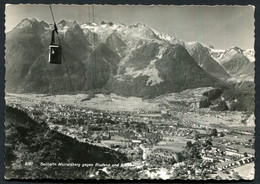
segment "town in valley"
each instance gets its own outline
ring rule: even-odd
[[[253,114],[233,111],[212,111],[209,107],[205,108],[200,100],[204,99],[202,92],[215,90],[211,88],[200,88],[202,89],[190,90],[185,91],[176,98],[176,94],[161,96],[155,99],[144,100],[136,98],[137,104],[129,104],[134,99],[124,98],[114,95],[105,95],[99,94],[89,100],[86,95],[79,94],[75,95],[58,95],[54,96],[46,95],[7,94],[6,98],[8,105],[19,109],[26,112],[29,116],[37,122],[48,124],[50,130],[55,130],[80,142],[92,144],[101,147],[105,147],[127,155],[128,162],[122,164],[122,169],[133,170],[139,169],[139,178],[166,179],[180,178],[199,179],[207,179],[211,178],[220,179],[228,179],[236,177],[236,179],[253,177],[254,163],[254,119]],[[118,168],[106,166],[107,177],[110,172],[118,172]],[[126,106],[125,110],[120,110],[120,106]],[[190,94],[190,101],[186,98],[187,94]],[[248,173],[249,169],[253,170],[250,176]]]

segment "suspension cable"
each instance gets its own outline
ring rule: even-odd
[[[51,13],[54,24],[56,24],[54,17],[54,16],[51,5],[49,5],[49,6]]]
[[[63,60],[65,64],[64,66],[65,70],[65,71],[67,74],[69,79],[70,85],[74,90],[75,93],[75,86],[73,85],[71,77],[69,71],[67,63],[65,57],[63,50],[64,49],[61,49],[61,52]],[[49,6],[51,13],[54,24],[54,28],[56,28],[56,24],[54,16],[51,5],[49,5]],[[62,48],[62,46],[60,38],[58,34],[58,31],[57,34],[59,44],[61,47]]]

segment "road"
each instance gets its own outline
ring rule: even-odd
[[[143,151],[143,155],[142,156],[143,160],[146,160],[147,157],[146,150],[143,146],[144,145],[140,144],[140,147]]]

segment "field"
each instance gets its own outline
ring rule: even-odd
[[[242,121],[245,117],[246,115],[242,112],[236,112],[238,111],[230,112],[217,112],[211,111],[208,109],[204,109],[202,110],[200,109],[196,112],[188,112],[183,114],[183,120],[187,121],[191,121],[199,123],[202,125],[208,126],[210,125],[212,126],[217,125],[218,127],[221,126],[225,128],[229,127],[233,127],[242,126],[241,120]]]
[[[112,135],[111,140],[103,140],[102,139],[101,144],[105,145],[109,147],[111,147],[111,145],[127,145],[128,142],[129,144],[129,140],[124,138],[124,137],[117,136],[113,136]]]
[[[12,99],[16,101],[18,100],[21,105],[31,106],[40,101],[50,102],[54,102],[57,104],[75,105],[75,106],[79,107],[83,107],[102,110],[115,111],[133,111],[141,109],[144,109],[148,111],[154,111],[159,110],[159,108],[156,103],[151,103],[147,101],[140,99],[142,98],[132,97],[127,98],[125,97],[121,97],[113,94],[109,95],[97,94],[96,97],[92,98],[89,100],[84,100],[89,96],[84,94],[68,95],[62,95],[48,96],[44,94],[7,94],[6,96],[6,100]]]
[[[192,141],[188,139],[184,139],[181,137],[174,136],[172,139],[174,140],[172,141],[160,141],[157,146],[154,146],[154,149],[162,149],[170,151],[175,153],[183,151],[185,146],[188,141]]]

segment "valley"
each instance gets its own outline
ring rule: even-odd
[[[103,171],[108,175],[104,178],[113,178],[112,172],[136,172],[140,178],[151,178],[172,179],[186,176],[195,179],[203,179],[219,176],[223,177],[219,179],[228,179],[234,175],[234,173],[243,176],[243,170],[238,168],[246,166],[253,172],[254,169],[253,164],[247,165],[253,161],[254,155],[254,120],[252,112],[236,111],[212,111],[210,107],[204,108],[200,107],[199,103],[208,98],[203,93],[215,89],[211,87],[186,90],[180,93],[172,93],[165,95],[159,96],[153,99],[143,99],[136,97],[123,97],[113,94],[108,95],[98,94],[91,98],[87,98],[87,94],[65,95],[23,94],[6,94],[6,101],[9,106],[22,111],[29,115],[34,121],[47,125],[49,129],[60,133],[84,144],[90,144],[97,147],[109,149],[125,155],[128,161],[120,166],[122,170],[119,171],[117,167],[95,167],[97,173],[92,177],[100,177],[98,171]],[[196,163],[192,166],[188,164],[194,159]],[[185,173],[179,174],[175,172],[180,169]],[[209,166],[201,168],[200,164],[206,164]],[[238,163],[238,165],[233,165],[230,163]],[[201,170],[201,172],[196,174],[197,170]],[[243,161],[248,159],[252,161]],[[97,159],[95,162],[100,163]]]

